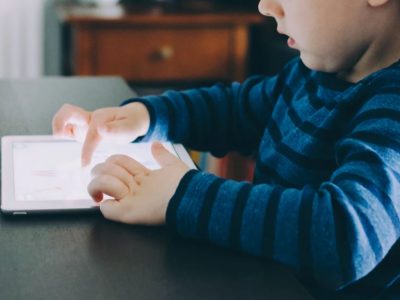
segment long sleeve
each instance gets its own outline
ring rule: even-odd
[[[384,80],[384,87],[375,92],[366,82],[356,101],[360,107],[345,110],[351,106],[342,102],[337,108],[330,104],[317,108],[319,113],[327,111],[325,120],[331,120],[333,115],[340,115],[340,135],[332,146],[334,168],[328,167],[330,175],[317,183],[312,179],[309,184],[278,184],[270,182],[254,184],[222,179],[204,172],[191,171],[185,175],[169,205],[167,213],[167,223],[170,229],[183,236],[212,242],[227,247],[237,248],[252,254],[269,258],[293,267],[303,276],[332,289],[340,289],[365,276],[379,264],[400,236],[400,118],[400,87],[398,79],[391,84]],[[325,140],[330,137],[323,136],[323,129],[311,132],[290,130],[295,135],[304,134],[300,142],[283,146],[281,141],[276,144],[265,144],[278,149],[289,149],[294,155],[290,156],[281,151],[276,156],[282,167],[277,171],[289,181],[307,165],[300,166],[306,159],[310,147],[302,147],[301,143],[306,143],[313,139]],[[296,164],[296,158],[300,164],[285,171],[285,167]],[[271,150],[261,147],[259,153]],[[282,120],[281,129],[287,124]],[[292,102],[289,110],[295,109]],[[257,167],[264,162],[260,159]],[[373,82],[379,84],[379,78]],[[293,125],[292,119],[288,124]]]
[[[167,140],[183,144],[193,149],[210,152],[217,156],[223,156],[229,151],[239,151],[245,154],[250,154],[256,149],[271,112],[282,85],[282,80],[285,76],[283,71],[279,76],[271,77],[263,77],[259,76],[251,77],[241,84],[236,82],[228,86],[219,84],[206,88],[195,89],[184,91],[168,91],[160,96],[151,96],[126,100],[122,105],[136,101],[144,103],[150,112],[151,120],[150,130],[143,140]]]

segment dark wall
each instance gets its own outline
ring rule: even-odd
[[[298,51],[292,49],[287,46],[287,36],[280,35],[276,31],[276,24],[274,20],[266,17],[266,22],[262,25],[253,27],[251,34],[250,52],[249,71],[250,74],[261,74],[270,75],[275,74],[281,70],[282,68],[289,60],[298,55]]]

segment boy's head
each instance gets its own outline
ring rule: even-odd
[[[369,74],[394,62],[400,58],[400,0],[260,0],[259,5],[259,10],[262,14],[274,17],[278,26],[277,31],[289,36],[288,42],[289,46],[298,49],[303,63],[311,69],[335,73],[341,73],[351,81],[356,81]]]

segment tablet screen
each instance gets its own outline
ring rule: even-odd
[[[14,193],[16,201],[63,201],[67,200],[72,201],[76,200],[91,199],[87,191],[87,186],[91,179],[90,171],[97,164],[104,161],[110,156],[114,154],[122,154],[127,155],[137,160],[150,169],[155,169],[160,167],[152,156],[150,148],[151,143],[139,143],[123,145],[100,145],[93,156],[91,165],[87,167],[81,167],[81,152],[82,144],[73,141],[25,142],[19,142],[13,141],[13,148],[14,178]],[[168,143],[163,144],[168,150],[176,155],[172,145]]]

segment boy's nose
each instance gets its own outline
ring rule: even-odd
[[[280,18],[284,17],[284,11],[278,0],[261,0],[258,5],[258,9],[261,14],[266,16],[270,16],[276,19],[280,19]]]

